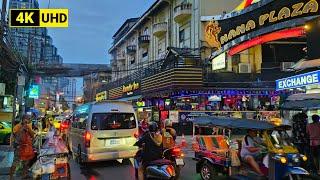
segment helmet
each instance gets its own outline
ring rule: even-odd
[[[155,122],[151,122],[149,125],[149,130],[150,132],[154,132],[158,131],[158,124]]]
[[[172,121],[170,119],[166,119],[165,122],[165,127],[172,126]]]

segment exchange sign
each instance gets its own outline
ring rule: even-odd
[[[281,90],[290,89],[307,86],[308,85],[316,84],[320,84],[320,70],[316,71],[315,71],[307,73],[294,76],[282,79],[276,81],[276,89],[277,91]]]

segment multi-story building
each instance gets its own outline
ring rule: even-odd
[[[109,52],[112,56],[111,63],[113,70],[112,79],[114,80],[125,77],[152,63],[165,58],[167,54],[167,48],[170,47],[182,49],[194,55],[200,55],[199,51],[191,52],[196,49],[200,49],[203,45],[202,32],[202,28],[199,17],[214,14],[222,14],[223,12],[232,10],[235,6],[239,4],[241,0],[230,1],[216,0],[172,0],[168,1],[164,0],[158,0],[139,18],[129,19],[124,23],[113,37],[114,41],[113,45],[109,50]]]
[[[46,28],[10,28],[10,37],[16,49],[21,55],[27,59],[29,64],[37,65],[38,64],[55,64],[63,61],[60,58],[57,59],[58,54],[57,53],[57,48],[53,44],[53,39],[49,36]],[[39,7],[38,0],[10,0],[9,5],[9,9],[38,9]]]
[[[169,118],[169,111],[179,110],[179,115],[173,115],[175,121],[186,122],[200,114],[190,114],[190,111],[198,111],[202,115],[212,115],[212,111],[229,110],[248,110],[256,112],[257,109],[270,110],[275,110],[287,94],[299,92],[290,90],[282,91],[277,91],[275,81],[294,73],[290,70],[293,64],[305,57],[306,41],[306,32],[305,23],[320,14],[317,1],[279,1],[275,0],[261,1],[257,0],[253,1],[248,0],[230,1],[219,0],[207,1],[198,0],[188,1],[167,1],[157,0],[120,39],[118,37],[109,51],[112,56],[113,80],[105,89],[109,99],[132,100],[136,106],[152,109],[155,120]],[[305,9],[299,14],[294,13],[298,5]],[[288,12],[287,7],[293,7]],[[120,53],[121,57],[116,56]],[[207,113],[203,111],[211,111]]]
[[[75,100],[77,95],[76,92],[77,80],[74,78],[66,78],[67,82],[68,81],[67,85],[62,88],[62,93],[65,100],[68,104],[69,108],[72,108],[73,104],[75,104]]]
[[[15,49],[26,59],[29,65],[59,64],[63,63],[62,57],[58,54],[57,49],[53,44],[53,40],[48,34],[47,28],[10,28],[9,36],[13,44]],[[56,95],[58,88],[58,78],[52,77],[43,77],[39,85],[41,89],[40,94],[40,99],[36,101],[36,105],[42,108],[47,110],[55,105],[56,101]],[[9,9],[38,9],[39,7],[38,0],[9,0]]]

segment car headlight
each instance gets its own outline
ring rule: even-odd
[[[280,157],[280,159],[279,159],[281,163],[286,164],[287,163],[287,159],[284,157]]]
[[[301,157],[303,161],[307,161],[308,160],[307,156],[303,155],[301,155]]]

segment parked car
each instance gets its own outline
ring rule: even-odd
[[[10,143],[10,138],[12,130],[12,126],[11,123],[3,121],[1,121],[0,124],[0,142],[1,144],[5,144],[9,145]]]
[[[72,123],[68,137],[69,143],[69,147],[77,161],[81,164],[88,162],[102,161],[120,159],[125,159],[134,157],[138,149],[134,145],[136,141],[135,137],[138,132],[138,124],[135,112],[131,103],[122,101],[106,101],[102,102],[93,102],[78,107],[73,114]]]

